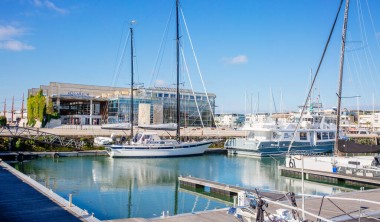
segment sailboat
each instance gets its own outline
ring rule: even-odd
[[[285,163],[287,167],[301,168],[302,165],[304,169],[337,173],[352,174],[359,176],[376,177],[380,176],[380,145],[363,145],[340,138],[340,121],[341,109],[342,87],[343,71],[345,47],[349,5],[350,0],[347,0],[346,2],[342,36],[342,41],[340,59],[339,84],[337,96],[338,96],[337,115],[337,120],[335,138],[334,151],[332,156],[316,157],[305,157],[301,158],[296,156],[288,156]],[[377,153],[377,155],[369,156],[356,156],[348,157],[341,155],[344,153],[348,153],[352,154],[357,153]]]
[[[131,138],[133,138],[128,144],[116,145],[112,145],[105,148],[110,157],[176,157],[181,156],[202,155],[205,151],[214,141],[186,142],[180,142],[180,92],[179,88],[180,60],[179,52],[180,48],[179,29],[179,0],[176,0],[176,50],[177,66],[176,68],[177,72],[176,96],[177,108],[176,110],[177,114],[176,133],[176,140],[171,139],[167,140],[161,139],[156,132],[140,132],[133,136],[133,126],[131,129]],[[133,92],[133,27],[130,28],[131,36],[131,88],[131,92]],[[133,93],[131,93],[131,122],[133,122]]]

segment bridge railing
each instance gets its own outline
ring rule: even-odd
[[[77,149],[81,149],[84,145],[84,142],[78,139],[65,137],[50,133],[45,132],[38,129],[14,126],[6,126],[0,128],[0,136],[4,137],[8,137],[21,138],[33,140],[39,142],[40,142],[51,145],[56,145],[64,147],[68,147]]]

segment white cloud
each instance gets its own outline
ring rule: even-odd
[[[21,28],[17,28],[12,26],[7,25],[9,26],[0,26],[0,41],[5,40],[10,40],[17,36],[20,36],[24,34],[25,32],[25,30]]]
[[[162,80],[156,80],[154,84],[154,86],[159,87],[168,87],[168,83],[166,81]]]
[[[68,12],[68,11],[55,5],[54,3],[48,0],[34,0],[33,3],[36,7],[45,8],[47,8],[57,12],[61,14],[67,14]]]
[[[231,58],[227,58],[223,59],[225,63],[230,64],[243,64],[248,62],[248,57],[245,55],[239,55]]]
[[[21,42],[16,40],[11,40],[7,41],[0,41],[0,49],[4,49],[14,51],[32,50],[34,49],[34,47]]]
[[[12,26],[6,25],[8,26],[0,26],[0,49],[8,50],[12,51],[16,51],[31,50],[36,49],[32,46],[24,43],[18,40],[15,39],[26,34],[26,30],[23,28],[19,28]]]

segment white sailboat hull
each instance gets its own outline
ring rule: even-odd
[[[206,142],[202,142],[184,143],[169,145],[113,145],[106,148],[107,152],[110,156],[114,158],[121,157],[143,157],[147,158],[158,157],[175,157],[197,155],[202,155],[205,151],[211,144],[212,142],[208,141]]]

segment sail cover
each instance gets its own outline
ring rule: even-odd
[[[116,123],[114,124],[105,124],[101,125],[101,129],[118,130],[127,130],[131,129],[131,124],[129,123]]]
[[[169,123],[165,124],[151,124],[153,125],[143,124],[139,125],[138,127],[143,129],[158,130],[176,130],[177,128],[177,124],[175,123]]]
[[[340,152],[349,153],[380,153],[380,145],[371,145],[359,144],[351,141],[343,140],[339,140],[338,143],[338,149]]]

